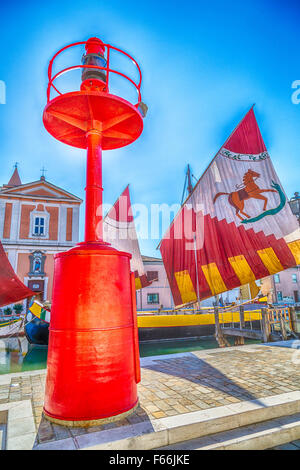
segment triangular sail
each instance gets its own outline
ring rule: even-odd
[[[0,241],[0,307],[2,307],[22,300],[35,295],[29,288],[25,286],[17,276],[12,268]]]
[[[264,143],[252,107],[213,160],[198,182],[193,192],[183,205],[161,242],[160,249],[175,303],[179,305],[204,299],[254,281],[288,268],[300,264],[300,229],[296,218],[292,213],[283,190]]]
[[[103,223],[103,237],[105,241],[111,244],[114,248],[131,254],[132,258],[130,262],[131,266],[131,271],[134,272],[135,278],[135,285],[137,290],[152,284],[148,280],[145,271],[141,255],[132,212],[128,185],[117,201],[105,217]]]

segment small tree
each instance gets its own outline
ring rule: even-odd
[[[10,307],[6,307],[4,310],[4,315],[11,315],[12,313],[12,309]]]
[[[13,311],[14,309],[16,315],[20,315],[23,310],[23,305],[21,304],[15,304],[13,308]]]

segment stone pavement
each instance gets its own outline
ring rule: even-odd
[[[46,371],[24,372],[0,376],[0,405],[8,402],[31,400],[36,429],[36,438],[35,445],[73,437],[102,430],[116,428],[126,425],[140,423],[147,420],[152,422],[158,419],[221,406],[247,400],[252,400],[293,391],[300,390],[300,352],[292,349],[255,344],[244,346],[152,357],[141,359],[142,371],[142,380],[138,387],[140,404],[135,413],[120,421],[89,428],[70,428],[53,424],[47,421],[42,415]]]
[[[277,446],[269,450],[300,450],[300,440],[295,440],[297,441],[293,441],[290,443],[285,444],[278,446]]]

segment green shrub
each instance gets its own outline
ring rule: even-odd
[[[23,305],[21,304],[15,304],[13,308],[13,309],[15,313],[15,314],[20,315],[23,310]]]

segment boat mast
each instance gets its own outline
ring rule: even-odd
[[[193,187],[191,179],[191,176],[190,167],[188,163],[187,173],[188,185],[187,189],[189,196],[192,193],[193,189]]]
[[[185,194],[187,190],[187,196],[189,196],[192,194],[193,190],[192,177],[194,177],[196,181],[197,181],[195,177],[192,175],[191,174],[191,169],[189,164],[188,164],[185,178],[184,187],[182,195],[181,204],[182,206],[185,199]]]
[[[185,196],[186,190],[188,194],[187,197],[189,197],[192,193],[194,188],[192,182],[192,177],[197,181],[197,180],[194,175],[191,174],[191,169],[189,164],[188,163],[185,179],[183,192],[182,196],[181,205],[182,206],[185,200]],[[197,295],[198,309],[200,309],[200,304],[199,285],[198,264],[197,260],[196,239],[196,232],[194,235],[194,251],[195,261],[196,275],[197,291]],[[192,200],[192,207],[193,205],[193,198]]]
[[[195,264],[196,274],[197,292],[197,296],[198,310],[202,309],[201,308],[201,303],[199,289],[199,283],[198,266],[197,256],[196,245],[196,234],[194,234],[194,246]]]

